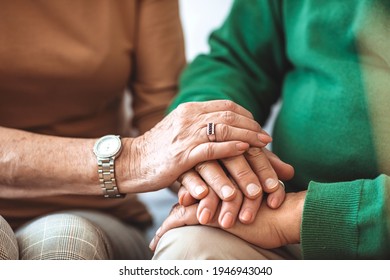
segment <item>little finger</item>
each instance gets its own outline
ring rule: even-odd
[[[267,201],[267,205],[271,208],[275,209],[279,207],[283,202],[285,198],[286,195],[284,183],[283,182],[279,180],[278,183],[279,183],[277,188],[276,191],[272,192],[273,193],[268,194]]]
[[[289,164],[284,162],[276,155],[272,152],[267,149],[268,148],[264,148],[262,149],[276,173],[281,180],[290,180],[294,175],[294,167]]]

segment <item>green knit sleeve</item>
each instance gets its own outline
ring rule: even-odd
[[[330,183],[324,183],[310,182],[305,203],[301,231],[301,242],[304,259],[388,259],[390,255],[389,204],[390,180],[388,176],[382,175],[373,180],[358,180],[350,182]]]
[[[243,106],[253,113],[257,121],[263,123],[268,115],[272,104],[276,102],[280,95],[283,76],[287,67],[284,51],[284,36],[282,31],[279,1],[270,0],[266,1],[252,0],[236,0],[233,4],[231,11],[223,25],[211,34],[209,39],[210,53],[198,56],[184,71],[180,79],[179,93],[168,110],[172,110],[182,103],[194,101],[203,101],[219,99],[229,99]]]

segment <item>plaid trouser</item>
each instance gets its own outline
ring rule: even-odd
[[[115,218],[101,213],[85,211],[70,211],[52,214],[34,220],[20,228],[14,233],[6,221],[0,215],[0,259],[23,259],[34,260],[39,259],[74,260],[86,259],[91,260],[114,259],[151,259],[151,254],[142,233],[136,228],[124,224]]]

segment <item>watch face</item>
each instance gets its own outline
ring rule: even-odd
[[[119,137],[114,135],[108,135],[99,139],[96,143],[94,147],[94,152],[96,156],[106,158],[114,156],[120,151],[121,147],[121,141]]]

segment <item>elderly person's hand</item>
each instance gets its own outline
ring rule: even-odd
[[[304,202],[306,195],[306,191],[295,193],[287,193],[284,203],[277,209],[271,209],[265,202],[261,206],[261,215],[257,215],[254,222],[249,225],[238,222],[232,227],[225,230],[256,246],[267,249],[275,248],[289,244],[296,244],[300,242],[300,228]],[[155,236],[150,244],[150,248],[154,251],[159,241],[164,234],[171,229],[188,225],[195,225],[199,224],[196,214],[198,205],[197,203],[187,207],[180,205],[175,206],[168,217],[157,231]],[[206,226],[221,227],[214,217]]]
[[[263,199],[263,192],[267,193],[267,202],[268,206],[274,209],[279,207],[285,199],[285,192],[284,185],[279,180],[288,180],[292,178],[294,174],[294,170],[292,166],[283,162],[274,154],[266,149],[251,147],[245,154],[216,161],[205,162],[198,164],[196,168],[185,173],[178,178],[182,186],[178,192],[179,204],[186,206],[199,202],[199,206],[197,209],[197,215],[198,219],[201,224],[207,224],[214,216],[220,200],[223,201],[220,209],[218,221],[223,228],[228,228],[233,226],[238,216],[241,223],[249,224],[253,222]],[[196,190],[205,189],[206,191],[201,193]],[[227,192],[229,196],[225,195]]]
[[[217,100],[215,101],[186,103],[179,106],[152,129],[140,137],[133,139],[124,139],[124,145],[129,148],[124,150],[121,156],[122,167],[118,174],[118,184],[121,192],[126,193],[153,191],[169,186],[182,174],[202,162],[242,155],[250,146],[262,148],[271,141],[271,137],[262,130],[249,111],[231,101],[225,100]],[[214,124],[215,134],[210,135],[216,137],[216,142],[210,142],[210,136],[207,132],[209,122]]]

